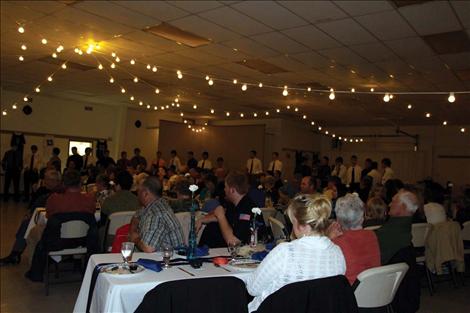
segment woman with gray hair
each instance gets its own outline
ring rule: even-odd
[[[346,261],[346,275],[351,285],[355,282],[357,275],[361,272],[369,268],[380,266],[380,251],[377,237],[373,231],[361,229],[364,218],[364,204],[357,194],[347,194],[343,197],[339,198],[336,203],[336,211],[337,221],[341,229],[342,234],[332,240],[341,248]]]

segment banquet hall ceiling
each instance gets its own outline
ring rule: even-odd
[[[470,1],[316,1],[1,1],[1,89],[34,95],[33,89],[41,82],[41,94],[91,104],[122,105],[139,108],[138,104],[129,100],[130,94],[152,106],[166,106],[179,94],[181,107],[172,110],[211,119],[210,108],[216,109],[217,118],[234,118],[243,112],[246,116],[291,105],[315,120],[331,126],[346,125],[438,125],[445,119],[454,123],[467,123],[470,119],[470,95],[457,95],[457,102],[449,103],[446,95],[398,95],[386,104],[378,94],[337,94],[334,101],[328,100],[328,95],[292,89],[287,97],[282,96],[282,86],[304,88],[367,91],[372,87],[378,92],[423,91],[470,91]],[[203,38],[199,47],[191,47],[148,32],[147,28],[162,24]],[[89,54],[73,53],[76,46],[84,51],[90,40],[99,43],[101,49]],[[114,51],[121,60],[115,69],[109,68]],[[50,56],[60,44],[65,48],[55,60]],[[240,88],[244,82],[256,84],[263,82],[264,88],[249,85],[245,92]],[[54,71],[54,82],[47,84],[43,81]],[[205,75],[214,78],[214,86],[208,86]],[[146,69],[147,63],[159,67],[157,72]],[[69,61],[67,70],[60,70],[61,61]],[[280,116],[293,118],[295,114],[291,111]],[[177,79],[176,70],[182,70],[183,79]],[[18,25],[24,25],[25,33],[18,33]],[[98,62],[107,68],[101,71],[97,69]],[[161,92],[156,94],[152,86],[158,86]],[[432,118],[425,118],[425,112],[432,112]],[[117,83],[108,83],[111,74]],[[23,54],[25,61],[19,62],[18,56]],[[126,89],[126,94],[121,94],[120,85]],[[20,48],[22,43],[28,47],[24,52]],[[134,66],[129,63],[132,58],[137,62]],[[135,76],[139,78],[139,83],[132,82]],[[232,113],[230,117],[223,115],[227,111]],[[237,79],[239,83],[234,85],[232,79]],[[43,37],[48,43],[40,44]],[[273,90],[269,85],[281,87]],[[411,103],[413,110],[406,109]]]

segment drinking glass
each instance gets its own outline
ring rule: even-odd
[[[121,253],[124,261],[124,265],[127,266],[129,265],[129,261],[131,261],[133,252],[134,250],[134,243],[132,242],[123,242],[121,246]]]
[[[163,256],[164,268],[166,269],[170,268],[170,261],[174,251],[172,246],[164,246],[163,249]]]
[[[229,243],[227,248],[228,248],[229,253],[230,253],[232,261],[233,260],[235,260],[238,255],[238,252],[240,244],[238,243]]]

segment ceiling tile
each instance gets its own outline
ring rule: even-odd
[[[325,49],[329,48],[340,47],[341,45],[340,43],[315,27],[316,26],[307,25],[309,26],[305,26],[282,31],[283,33],[299,42],[300,42],[315,50]]]
[[[305,70],[305,65],[302,63],[290,57],[282,56],[276,56],[278,57],[268,58],[267,57],[266,61],[273,64],[278,66],[288,71],[293,72],[301,71]]]
[[[174,19],[183,17],[188,15],[188,12],[182,10],[178,8],[163,1],[115,1],[115,3],[119,5],[140,13],[162,21],[169,21]]]
[[[464,26],[465,28],[470,29],[470,2],[468,1],[450,1],[450,2],[461,22]]]
[[[301,44],[278,32],[269,33],[253,36],[250,38],[269,47],[285,54],[289,54],[301,52],[310,50],[309,48]]]
[[[395,53],[404,58],[417,58],[422,57],[431,56],[435,54],[429,47],[420,37],[416,37],[409,38],[391,41],[386,41],[385,44],[391,48]]]
[[[465,52],[463,53],[451,54],[441,55],[442,60],[453,69],[456,70],[466,69],[470,69],[470,52]]]
[[[400,15],[395,11],[388,11],[379,13],[367,15],[358,17],[357,20],[360,24],[372,33],[377,37],[382,40],[390,40],[414,36],[416,36],[416,33]]]
[[[447,1],[431,1],[419,5],[402,7],[398,9],[400,12],[408,21],[420,35],[427,35],[461,30],[462,29],[457,18],[452,10],[452,9]]]
[[[340,7],[350,15],[353,16],[358,16],[373,13],[389,10],[393,10],[394,9],[388,1],[383,1],[375,0],[373,1],[334,1],[334,3]]]
[[[401,74],[407,74],[413,71],[408,64],[401,60],[397,59],[391,61],[390,60],[386,61],[384,61],[373,63],[377,66],[382,69],[388,74],[394,74],[392,75]]]
[[[409,64],[413,65],[418,71],[428,74],[434,71],[442,71],[446,69],[444,62],[439,58],[434,56],[432,57],[421,57],[414,59],[410,59],[408,60]]]
[[[232,62],[234,61],[238,61],[249,58],[249,55],[245,54],[240,51],[236,51],[232,48],[225,46],[221,44],[214,43],[209,45],[203,46],[198,48],[199,51],[203,51],[209,54],[214,55]]]
[[[272,31],[272,29],[260,23],[245,15],[240,13],[229,7],[223,7],[198,14],[202,17],[219,25],[222,25],[227,28],[240,34],[245,35],[251,35],[268,32]]]
[[[372,43],[370,44],[366,44],[360,45],[350,46],[350,50],[351,49],[363,57],[372,62],[376,62],[394,58],[394,55],[392,51],[381,43]]]
[[[368,61],[358,55],[348,48],[344,47],[339,47],[341,48],[327,49],[319,51],[322,55],[326,56],[333,60],[337,63],[347,66],[353,66],[358,64],[365,63]]]
[[[127,39],[131,40],[135,42],[145,43],[143,48],[146,52],[146,54],[152,55],[159,54],[163,51],[166,52],[170,52],[177,51],[183,49],[187,49],[187,46],[179,45],[175,42],[143,31],[135,31],[126,35],[122,36]]]
[[[279,55],[279,52],[273,50],[260,44],[259,44],[252,40],[247,38],[243,38],[225,42],[222,44],[228,47],[237,49],[243,53],[248,54],[257,58],[269,57]]]
[[[292,58],[296,59],[305,64],[308,66],[318,69],[322,69],[327,68],[331,65],[331,63],[329,59],[315,52],[311,51],[312,52],[308,52],[291,55]]]
[[[205,11],[219,7],[223,5],[225,5],[224,4],[217,1],[201,1],[197,0],[199,1],[168,1],[166,2],[177,7],[183,10],[193,13],[198,13],[204,11]]]
[[[231,6],[237,10],[271,27],[278,30],[291,28],[305,25],[309,23],[273,1],[244,1]]]
[[[324,31],[339,41],[347,45],[366,43],[375,42],[375,38],[369,33],[361,26],[351,18],[345,19],[331,22],[318,24],[317,26]]]
[[[343,18],[347,17],[347,15],[330,1],[279,1],[278,3],[287,8],[291,11],[307,20],[312,23],[326,22]]]
[[[218,42],[223,41],[232,40],[240,37],[240,35],[233,32],[201,18],[195,15],[191,15],[183,18],[172,21],[170,24],[187,31],[209,39],[214,42]]]

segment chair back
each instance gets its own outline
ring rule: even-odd
[[[380,228],[382,226],[380,225],[373,225],[375,226],[370,226],[363,228],[366,230],[375,230]]]
[[[121,212],[117,212],[113,213],[108,217],[109,221],[107,232],[108,235],[112,235],[114,236],[118,228],[124,225],[129,224],[131,220],[135,213],[135,211],[123,211]]]
[[[411,229],[412,237],[412,242],[414,247],[416,248],[425,246],[425,241],[427,233],[429,228],[429,224],[427,223],[416,223],[412,224],[412,231]]]
[[[86,185],[86,191],[87,193],[96,192],[97,190],[96,184],[93,183],[91,184]]]
[[[368,269],[360,273],[357,277],[359,283],[354,292],[357,302],[359,308],[375,308],[387,306],[391,303],[409,267],[406,263],[398,263],[389,265]]]
[[[62,223],[61,228],[60,237],[63,239],[70,239],[86,237],[88,232],[89,226],[88,224],[83,221],[79,220],[74,220]]]
[[[175,213],[175,215],[181,226],[183,233],[183,241],[184,245],[187,245],[188,243],[188,239],[190,230],[191,220],[191,213],[189,212],[182,212],[178,213]]]
[[[323,278],[292,283],[284,286],[269,296],[261,303],[256,312],[259,313],[283,313],[287,312],[292,313],[353,313],[359,312],[353,290],[344,275],[337,276]]]
[[[470,221],[468,221],[463,223],[463,227],[461,231],[461,235],[463,240],[466,241],[470,241]]]
[[[273,217],[270,217],[268,218],[269,224],[273,233],[273,236],[275,240],[281,239],[285,239],[287,238],[287,234],[285,228],[285,226],[278,220]]]
[[[235,277],[212,277],[208,278],[202,278],[181,280],[164,282],[155,287],[146,294],[135,312],[138,313],[170,312],[181,313],[191,313],[195,312],[214,313],[226,312],[237,313],[247,313],[247,294],[245,284],[243,281]]]
[[[261,208],[261,210],[265,225],[269,225],[269,217],[274,217],[276,213],[276,210],[273,208]]]

